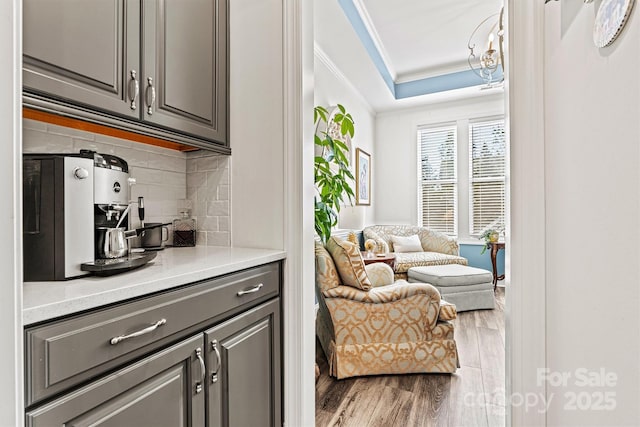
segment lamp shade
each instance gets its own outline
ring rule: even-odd
[[[360,230],[364,228],[364,211],[363,206],[345,206],[340,209],[338,220],[338,228],[343,229]]]

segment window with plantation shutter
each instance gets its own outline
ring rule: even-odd
[[[489,121],[472,123],[469,127],[470,145],[470,235],[479,235],[487,228],[504,228],[505,192],[505,159],[506,149],[504,120]]]
[[[418,138],[420,165],[420,202],[422,226],[451,235],[457,235],[457,190],[456,145],[457,132],[455,125],[443,127],[419,129]]]

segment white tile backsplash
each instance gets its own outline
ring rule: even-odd
[[[199,158],[194,159],[196,166],[196,171],[212,171],[218,169],[218,156],[212,156]]]
[[[229,200],[230,198],[230,186],[228,185],[219,185],[218,188],[218,200]]]
[[[204,152],[189,152],[187,156],[186,174],[187,196],[193,203],[193,215],[196,219],[198,231],[198,245],[221,246],[231,246],[230,228],[231,217],[230,212],[230,157]]]
[[[226,232],[218,231],[219,232],[213,231],[214,232],[207,231],[207,246],[230,246],[230,233]]]
[[[198,172],[197,169],[191,172],[187,172],[187,188],[198,189],[206,186],[206,179],[207,177],[205,172]],[[191,160],[187,159],[188,164]]]
[[[229,216],[229,201],[219,201],[211,201],[207,202],[207,216]]]
[[[225,231],[229,232],[231,231],[230,226],[230,217],[226,216],[228,217],[219,217],[218,223],[219,231]]]
[[[47,131],[47,123],[39,121],[33,120],[29,120],[25,119],[24,121],[23,119],[23,129],[31,129],[40,131],[45,132]]]
[[[230,246],[229,177],[229,156],[222,156],[202,151],[197,151],[186,153],[65,127],[45,123],[28,119],[23,119],[23,153],[68,153],[77,152],[81,149],[89,149],[118,156],[126,160],[130,167],[130,176],[137,179],[137,184],[132,186],[131,199],[137,202],[138,195],[145,198],[145,222],[169,222],[180,216],[179,212],[185,203],[191,206],[192,214],[196,219],[198,228],[197,239],[198,245]],[[132,226],[138,226],[137,205],[133,205]],[[207,202],[222,202],[211,205],[210,216]]]
[[[51,134],[60,135],[66,137],[70,136],[75,139],[82,139],[90,141],[94,141],[96,139],[94,133],[84,131],[66,127],[51,124],[47,124],[47,133]]]

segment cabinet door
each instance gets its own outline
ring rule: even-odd
[[[44,94],[51,97],[136,118],[140,116],[136,94],[136,83],[140,77],[140,2],[133,0],[23,0],[24,25],[23,38],[24,57],[23,80],[25,92]]]
[[[281,426],[281,373],[279,299],[275,299],[234,318],[205,332],[207,352],[208,380],[208,426]]]
[[[53,426],[82,427],[87,426],[113,427],[134,426],[163,427],[204,426],[205,396],[203,381],[204,373],[203,369],[202,333],[157,353],[38,408],[28,411],[26,415],[26,427]]]
[[[143,8],[144,98],[144,120],[172,129],[208,139],[226,145],[227,107],[227,0],[143,0]]]

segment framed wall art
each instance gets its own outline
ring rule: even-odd
[[[356,152],[356,205],[371,205],[371,156],[366,152],[357,147]]]

